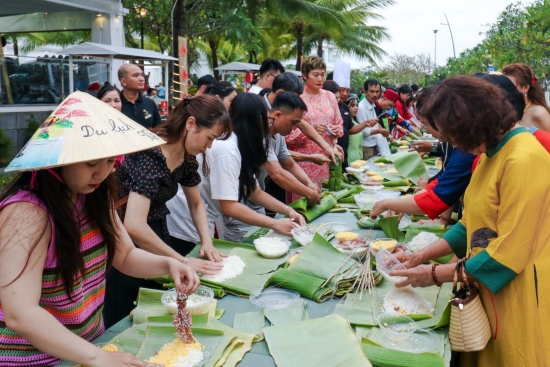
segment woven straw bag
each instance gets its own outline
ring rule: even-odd
[[[491,337],[491,330],[486,312],[482,304],[478,289],[475,283],[470,285],[468,281],[464,265],[465,259],[460,259],[456,266],[453,283],[453,298],[451,301],[451,311],[449,337],[452,351],[463,352],[471,352],[483,350]],[[457,291],[458,275],[461,269],[463,284],[461,288]]]

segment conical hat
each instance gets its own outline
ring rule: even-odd
[[[38,129],[24,147],[10,163],[4,171],[25,171],[49,168],[117,156],[149,149],[164,144],[164,140],[129,118],[117,110],[87,93],[77,91],[67,97]]]

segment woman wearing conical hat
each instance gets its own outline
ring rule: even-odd
[[[5,171],[21,171],[14,180],[0,195],[0,366],[54,366],[62,359],[92,367],[119,366],[154,366],[129,354],[103,351],[89,342],[104,332],[102,313],[107,270],[112,267],[132,276],[142,278],[171,274],[180,290],[187,293],[193,292],[200,283],[196,273],[191,267],[167,256],[160,256],[135,248],[114,209],[115,193],[114,178],[111,174],[116,156],[151,148],[164,143],[159,137],[147,131],[114,109],[87,94],[75,92],[53,112],[57,119],[65,119],[73,123],[48,126],[49,135],[45,136],[41,127]]]

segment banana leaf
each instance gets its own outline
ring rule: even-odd
[[[249,236],[242,240],[243,243],[246,243],[253,244],[253,241],[258,238],[265,236],[270,230],[269,228],[260,228],[254,232]]]
[[[293,367],[298,366],[302,367],[335,366],[358,367],[372,366],[368,359],[362,351],[359,341],[355,336],[348,322],[343,318],[337,315],[330,315],[325,317],[312,319],[285,325],[264,328],[264,332],[270,353],[273,357],[278,367]]]
[[[144,339],[147,328],[147,324],[143,323],[145,324],[135,325],[125,330],[113,338],[110,342],[114,344],[123,348],[125,352],[135,355],[138,353]]]
[[[214,293],[214,297],[218,298],[222,298],[225,296],[225,292],[224,289],[218,287],[211,284],[207,286],[210,288],[211,288]],[[171,283],[167,283],[163,284],[163,288],[166,289],[170,289],[175,288],[175,284],[173,282]]]
[[[401,176],[405,177],[411,181],[415,184],[417,184],[419,178],[428,178],[429,176],[427,172],[423,161],[418,152],[401,151],[397,153],[393,154],[388,157],[386,157],[388,160],[393,162],[395,168]]]
[[[334,208],[329,210],[328,213],[343,213],[347,212],[346,208],[345,208],[337,207],[339,208]]]
[[[389,160],[388,161],[387,157],[379,157],[374,160],[374,163],[383,163],[390,164],[393,162]]]
[[[351,173],[344,173],[342,177],[342,183],[345,183],[355,185],[360,185],[361,183],[360,179],[355,174]]]
[[[408,179],[404,178],[400,178],[400,179],[389,181],[384,181],[383,180],[382,185],[387,188],[402,187],[407,187],[407,191],[411,182]]]
[[[270,322],[273,326],[277,326],[289,324],[309,319],[309,316],[307,312],[307,303],[302,300],[288,307],[276,309],[265,309],[265,316]]]
[[[414,214],[410,216],[412,221],[415,222],[417,222],[421,220],[429,220],[430,218],[426,215],[416,215]]]
[[[397,181],[402,179],[405,178],[396,173],[388,173],[382,172],[377,174],[380,176],[384,178],[385,180],[390,181]]]
[[[145,288],[140,288],[138,294],[136,303],[137,305],[134,312],[133,317],[133,325],[140,324],[146,322],[149,316],[157,316],[170,315],[165,306],[161,302],[161,297],[164,293],[164,291]]]
[[[331,194],[326,192],[322,194],[321,203],[318,205],[314,205],[310,207],[307,206],[307,198],[301,198],[289,204],[290,208],[291,207],[299,213],[303,215],[307,222],[311,222],[334,207],[337,203],[337,199]]]
[[[435,165],[436,163],[436,159],[438,158],[434,157],[424,156],[423,158],[423,162],[426,164],[431,165]],[[429,158],[424,158],[424,157],[428,157]]]
[[[280,269],[273,273],[270,279],[270,284],[279,287],[299,292],[301,296],[315,301],[320,303],[330,299],[332,292],[330,288],[322,286],[326,279],[323,279],[313,276],[291,271],[286,269]]]
[[[210,318],[208,322],[208,327],[213,329],[222,330],[225,335],[234,335],[238,341],[234,346],[230,353],[224,353],[224,357],[222,359],[223,363],[218,362],[214,367],[220,366],[229,367],[235,367],[243,358],[245,354],[251,350],[253,341],[256,335],[237,330],[228,326],[217,320]],[[210,367],[208,364],[204,367]]]
[[[354,196],[349,196],[337,200],[339,204],[340,203],[351,203],[355,204],[356,202]]]
[[[403,232],[399,230],[399,220],[398,216],[389,216],[391,217],[382,218],[378,220],[378,222],[385,235],[389,238],[393,238],[400,242],[404,240],[405,236]]]
[[[357,223],[357,226],[363,229],[378,229],[376,230],[382,229],[380,225],[379,220],[374,220],[372,219],[368,216],[363,216],[365,217],[361,217]]]
[[[174,341],[176,330],[174,326],[148,326],[143,342],[136,356],[141,359],[147,360],[153,356],[166,344]],[[199,365],[200,366],[205,364],[209,361],[209,357],[216,348],[222,339],[224,332],[221,330],[201,328],[193,328],[192,326],[191,330],[195,339],[201,344],[203,345],[204,358]]]
[[[250,334],[254,335],[253,342],[257,342],[264,339],[263,332],[263,328],[265,325],[265,319],[263,310],[257,312],[239,313],[235,314],[233,325],[234,329]]]
[[[419,140],[418,134],[417,136],[414,132],[409,132],[408,136],[410,139],[411,140]]]
[[[411,223],[404,228],[404,230],[420,230],[437,234],[441,232],[443,233],[447,231],[448,229],[445,225],[441,224],[423,225],[424,224]]]
[[[370,213],[370,209],[363,209],[359,210],[354,210],[352,211],[355,216],[359,219],[363,218],[364,217],[368,217]],[[361,228],[364,228],[360,226],[358,222],[358,226]],[[369,227],[365,228],[368,229]]]

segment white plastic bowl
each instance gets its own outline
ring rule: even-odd
[[[210,304],[214,296],[214,292],[211,288],[201,285],[200,285],[194,293],[189,296],[189,300],[187,302],[186,308],[191,315],[198,315],[207,313]],[[170,289],[164,293],[161,297],[161,301],[166,308],[170,314],[177,314],[177,301],[176,303],[177,295],[175,289]],[[205,299],[198,302],[193,302],[193,296],[199,296]]]
[[[416,322],[409,317],[395,312],[387,312],[379,315],[377,319],[377,322],[384,336],[390,340],[395,342],[399,342],[407,339],[414,334],[417,328]]]
[[[386,199],[395,199],[400,197],[402,193],[396,190],[382,190],[378,192],[377,197],[377,201],[380,201]]]
[[[262,256],[266,258],[279,258],[283,256],[288,253],[291,243],[290,241],[285,240],[281,238],[274,238],[276,237],[269,238],[264,238],[259,238],[253,241],[256,251]],[[270,240],[278,243],[276,244],[269,244]],[[273,251],[275,247],[278,251]]]
[[[357,205],[363,210],[364,206],[370,203],[374,204],[377,200],[377,194],[368,194],[360,193],[362,194],[355,195],[354,198]]]

